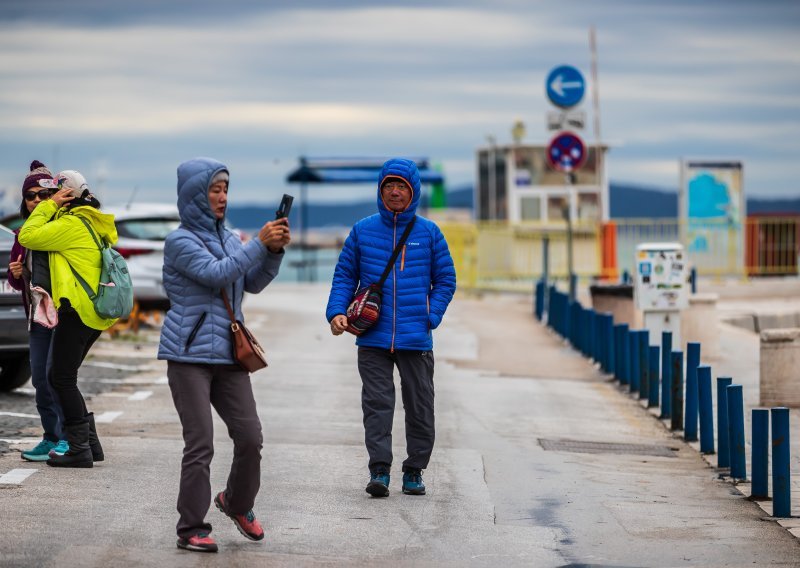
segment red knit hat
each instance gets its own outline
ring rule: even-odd
[[[41,188],[39,181],[45,179],[49,180],[53,178],[52,174],[45,165],[37,160],[34,160],[30,165],[30,173],[25,178],[22,187],[22,193],[24,194],[28,189],[33,188],[37,189]]]

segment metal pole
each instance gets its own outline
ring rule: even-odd
[[[628,385],[630,381],[630,337],[632,332],[629,328],[628,324],[624,324],[621,333],[621,369],[622,373],[621,382],[622,385]]]
[[[564,210],[564,213],[567,224],[567,263],[569,283],[569,298],[574,301],[576,293],[574,276],[573,259],[573,236],[571,208],[569,201]],[[574,174],[568,173],[566,176],[569,184]],[[570,199],[571,193],[569,193],[568,200]]]
[[[660,418],[665,419],[671,417],[671,362],[670,357],[672,346],[672,334],[668,331],[662,332],[661,351],[661,411]]]
[[[697,368],[697,376],[699,400],[700,436],[700,451],[704,454],[711,454],[715,453],[713,422],[713,406],[711,382],[711,370],[710,366],[704,365]]]
[[[691,342],[687,344],[686,369],[686,383],[684,429],[684,438],[686,442],[697,441],[698,437],[698,393],[697,370],[700,363],[700,343]]]
[[[649,390],[648,407],[659,407],[659,366],[660,362],[658,346],[649,346],[649,354],[648,358],[649,364]]]
[[[772,444],[772,474],[773,496],[773,517],[786,518],[791,516],[791,488],[790,465],[790,432],[789,409],[785,407],[771,408]]]
[[[649,396],[649,348],[649,331],[646,329],[639,332],[639,360],[640,370],[639,393],[639,399],[649,400]]]
[[[717,377],[717,417],[718,447],[718,460],[717,467],[722,469],[730,467],[730,439],[728,415],[727,391],[727,387],[732,384],[732,378],[728,377]]]
[[[614,326],[615,330],[615,341],[614,345],[615,357],[615,363],[614,367],[615,375],[620,384],[624,384],[624,361],[625,361],[623,348],[625,336],[627,334],[628,324],[617,324]]]
[[[306,269],[306,262],[307,258],[306,253],[306,238],[308,209],[307,196],[307,182],[301,182],[300,187],[301,215],[300,245],[301,255],[301,269],[303,272],[303,276],[298,279],[301,281],[306,281],[305,273]]]
[[[671,356],[671,430],[675,431],[683,429],[683,351],[672,351]]]
[[[746,480],[746,460],[744,418],[742,385],[737,384],[733,384],[727,387],[728,416],[729,424],[729,442],[731,462],[731,469],[730,474],[732,478],[740,480]]]
[[[769,424],[770,418],[768,409],[752,409],[752,416],[751,476],[751,497],[758,499],[768,499],[769,457]]]
[[[630,359],[631,363],[630,372],[630,385],[629,392],[634,393],[638,393],[640,386],[640,381],[641,377],[640,370],[640,358],[639,339],[640,331],[636,330],[629,333],[630,343]]]

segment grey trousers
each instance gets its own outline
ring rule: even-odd
[[[407,457],[403,463],[403,471],[410,469],[425,469],[428,465],[435,440],[434,415],[434,359],[432,351],[391,350],[368,347],[358,347],[358,367],[362,382],[362,406],[366,445],[369,456],[369,468],[373,472],[381,468],[388,470],[392,463],[392,430],[395,405],[395,388],[393,376],[394,366],[398,368],[401,380],[401,390],[405,416],[406,441]]]
[[[177,536],[187,538],[201,532],[210,532],[212,527],[204,519],[211,503],[210,466],[214,451],[213,436],[212,405],[223,420],[234,443],[233,460],[224,494],[227,510],[234,514],[244,514],[251,510],[260,487],[260,464],[263,438],[249,375],[236,365],[220,365],[192,364],[168,361],[167,375],[174,403],[181,421],[185,446],[183,453],[177,509],[179,514]]]

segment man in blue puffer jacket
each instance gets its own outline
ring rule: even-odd
[[[177,524],[178,548],[204,552],[216,552],[218,547],[210,535],[211,525],[204,520],[211,501],[210,464],[213,454],[212,404],[225,423],[234,442],[233,462],[225,490],[214,496],[215,506],[232,519],[242,535],[252,540],[263,540],[264,532],[252,509],[260,484],[262,433],[248,373],[235,364],[232,354],[231,321],[220,292],[224,290],[238,320],[243,322],[242,303],[244,292],[260,293],[277,275],[285,247],[290,241],[288,220],[284,218],[266,223],[256,237],[245,244],[224,227],[229,175],[226,165],[208,158],[197,158],[183,163],[178,167],[178,203],[181,225],[166,238],[164,253],[163,282],[171,304],[162,329],[158,358],[168,360],[168,381],[181,422],[185,442],[177,507],[180,516]]]
[[[357,339],[359,372],[362,380],[362,405],[366,447],[369,455],[370,480],[365,490],[374,497],[388,497],[392,456],[392,427],[395,402],[394,365],[399,369],[405,414],[407,457],[403,464],[403,494],[425,495],[422,471],[428,466],[434,442],[434,404],[432,330],[438,327],[455,292],[456,280],[454,267],[445,238],[434,222],[418,216],[404,246],[382,288],[382,302],[379,320]],[[356,289],[378,282],[406,225],[414,219],[420,196],[420,180],[418,168],[412,160],[394,158],[385,163],[380,174],[377,199],[378,213],[357,222],[346,240],[335,269],[326,315],[334,335],[341,335],[348,327],[346,311]]]

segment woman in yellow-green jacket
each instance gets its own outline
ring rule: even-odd
[[[84,222],[88,223],[95,236],[111,245],[118,241],[113,215],[101,213],[99,202],[90,191],[85,179],[78,171],[70,170],[59,173],[52,181],[51,187],[58,190],[49,200],[40,202],[18,232],[19,244],[30,250],[48,251],[51,281],[52,302],[57,314],[58,322],[54,329],[51,346],[52,364],[47,378],[59,398],[64,414],[64,428],[70,450],[61,456],[52,452],[47,465],[59,467],[93,467],[93,461],[101,461],[105,458],[95,428],[93,413],[89,413],[77,383],[78,370],[89,350],[102,331],[114,324],[116,319],[105,319],[97,315],[91,300],[74,275],[73,270],[95,289],[99,284],[101,268],[101,255],[94,238]]]

